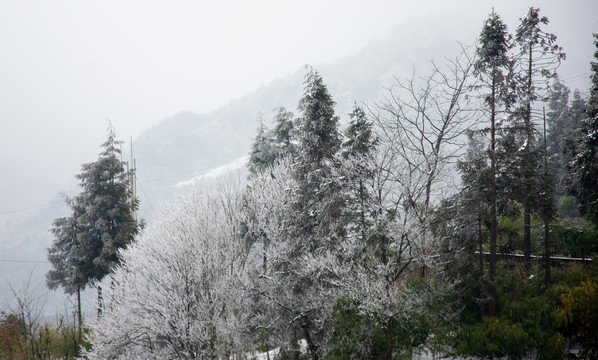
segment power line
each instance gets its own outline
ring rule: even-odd
[[[155,215],[155,211],[154,208],[141,183],[138,176],[136,176],[136,179],[135,179],[145,198],[150,208]]]
[[[11,210],[6,212],[0,213],[0,217],[8,216],[8,217],[12,216],[25,215],[35,213],[35,211],[30,211],[32,210],[43,209],[49,209],[64,206],[63,204],[54,204],[50,202],[49,203],[41,204],[22,208]]]
[[[39,260],[16,260],[4,259],[0,259],[0,262],[15,263],[49,263],[49,261]]]

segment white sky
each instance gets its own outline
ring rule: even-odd
[[[332,62],[357,51],[371,40],[381,37],[406,20],[415,25],[412,31],[455,33],[454,39],[473,43],[493,6],[513,31],[520,17],[525,15],[530,5],[540,6],[541,13],[551,19],[550,30],[556,33],[569,56],[571,87],[579,74],[582,87],[586,79],[593,50],[591,32],[598,32],[598,2],[593,0],[501,1],[312,0],[112,1],[67,1],[1,0],[0,5],[0,215],[45,203],[61,189],[68,189],[82,163],[96,160],[106,133],[106,119],[110,118],[120,139],[138,136],[141,132],[164,118],[185,110],[201,113],[214,109],[276,78],[292,73],[305,64],[317,65]]]

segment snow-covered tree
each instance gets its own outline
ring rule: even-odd
[[[585,115],[580,126],[578,146],[575,156],[570,163],[569,178],[570,185],[569,192],[577,198],[580,204],[580,212],[598,227],[598,188],[596,185],[596,179],[598,179],[598,61],[591,62],[591,82],[590,95],[587,104]],[[598,34],[594,34],[596,50],[594,57],[598,60]]]
[[[259,116],[257,133],[254,139],[250,153],[248,165],[251,175],[259,171],[275,164],[277,160],[283,157],[294,157],[296,153],[295,148],[296,144],[296,135],[293,120],[293,113],[282,107],[275,108],[275,125],[273,129],[268,129],[264,123],[261,115]]]
[[[302,239],[298,251],[304,250],[314,252],[319,246],[325,246],[328,240],[337,241],[344,231],[342,224],[338,221],[341,215],[343,206],[339,182],[333,177],[334,159],[341,147],[341,136],[338,129],[339,118],[335,114],[334,108],[335,104],[321,75],[311,68],[305,76],[304,85],[304,93],[298,104],[299,116],[296,120],[297,137],[296,156],[293,162],[293,175],[297,183],[293,207],[299,217],[295,225],[296,236]]]
[[[110,124],[108,131],[108,138],[102,145],[103,149],[97,161],[82,165],[82,172],[76,176],[79,180],[82,192],[74,198],[66,198],[67,205],[72,209],[72,216],[55,219],[51,230],[55,238],[48,252],[48,258],[53,267],[47,274],[47,284],[52,289],[62,286],[67,294],[79,293],[88,285],[96,285],[120,263],[118,251],[127,247],[133,240],[138,231],[138,224],[133,214],[138,206],[138,200],[132,198],[130,191],[130,174],[125,171],[125,164],[120,157],[120,145],[113,128]],[[97,286],[99,305],[101,310],[101,286]],[[79,301],[79,323],[81,322],[80,305]]]
[[[481,87],[484,94],[484,101],[490,124],[489,131],[489,146],[488,150],[489,164],[488,184],[489,216],[490,248],[489,277],[491,288],[491,300],[489,308],[489,315],[494,316],[496,298],[495,289],[497,229],[497,203],[499,195],[497,191],[497,174],[498,170],[497,155],[497,132],[499,115],[501,111],[509,107],[513,100],[510,83],[510,77],[512,69],[512,62],[508,53],[512,46],[511,38],[506,26],[498,14],[493,11],[485,22],[479,37],[479,44],[477,50],[478,59],[475,63],[475,74],[481,82]]]
[[[473,58],[466,49],[462,50],[455,59],[447,59],[447,64],[442,66],[432,62],[432,69],[430,73],[421,77],[414,75],[406,81],[398,80],[395,86],[390,89],[386,100],[377,106],[375,117],[380,129],[380,138],[384,145],[391,151],[394,162],[388,170],[392,175],[401,196],[401,205],[400,214],[406,226],[412,227],[414,231],[412,240],[413,254],[422,267],[431,266],[439,244],[435,243],[429,230],[430,224],[430,217],[435,207],[444,197],[448,197],[456,189],[452,187],[451,173],[466,141],[466,130],[473,125],[473,117],[475,113],[469,105],[470,99],[468,92],[472,82]]]
[[[306,339],[312,359],[322,355],[321,342],[330,321],[330,314],[333,301],[326,295],[331,286],[325,282],[326,275],[320,272],[321,268],[316,265],[321,252],[302,251],[304,238],[296,235],[296,230],[300,225],[296,223],[300,217],[293,207],[295,191],[298,185],[293,173],[293,159],[283,158],[275,165],[251,177],[244,195],[245,217],[243,221],[252,235],[260,240],[252,243],[247,262],[247,272],[251,282],[250,291],[255,302],[251,322],[255,333],[273,333],[267,341],[271,344],[277,342],[281,347],[283,352],[295,351],[298,339]]]
[[[526,264],[530,262],[531,248],[531,216],[533,212],[552,211],[552,207],[541,206],[540,192],[546,192],[545,187],[541,182],[542,175],[540,174],[542,149],[538,142],[536,123],[542,120],[542,109],[534,109],[534,104],[547,98],[550,82],[556,75],[556,69],[565,58],[562,48],[556,44],[556,35],[543,31],[542,26],[548,25],[548,18],[539,16],[539,9],[531,7],[525,17],[521,18],[521,22],[515,32],[515,43],[520,47],[515,67],[518,92],[518,102],[512,118],[515,127],[522,133],[520,137],[520,150],[516,154],[518,160],[520,176],[522,180],[518,186],[520,191],[520,200],[524,209],[524,252]],[[553,214],[547,214],[550,218]]]
[[[263,121],[261,114],[258,117],[257,133],[253,141],[249,155],[248,168],[251,175],[262,169],[272,164],[276,158],[276,152],[274,148],[270,133]]]
[[[94,348],[86,355],[91,359],[210,359],[226,357],[232,353],[241,335],[237,331],[242,328],[238,321],[245,312],[243,302],[245,298],[240,292],[243,288],[243,264],[246,260],[245,247],[240,238],[239,217],[240,202],[238,181],[212,183],[196,183],[190,193],[178,196],[171,204],[163,209],[155,222],[141,233],[137,241],[121,253],[123,263],[103,284],[106,289],[106,309],[100,318],[90,326],[90,339]]]

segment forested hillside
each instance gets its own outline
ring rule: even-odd
[[[367,105],[354,104],[347,123],[341,123],[333,95],[320,72],[308,66],[296,108],[278,107],[271,126],[259,121],[249,156],[249,173],[246,182],[239,173],[197,182],[191,192],[173,202],[122,256],[123,263],[110,282],[109,309],[90,326],[91,358],[145,357],[214,358],[274,350],[277,358],[345,359],[408,358],[421,353],[443,356],[562,358],[565,353],[590,358],[596,356],[597,268],[590,258],[598,249],[595,216],[596,185],[585,183],[596,165],[594,104],[598,88],[593,88],[587,101],[577,96],[570,104],[566,87],[559,81],[557,68],[565,56],[554,35],[544,30],[548,20],[532,7],[512,33],[493,11],[483,25],[476,48],[463,48],[455,57],[442,59],[404,79],[400,79],[377,101]],[[598,81],[595,64],[592,81]]]
[[[97,313],[83,321],[79,307],[78,335],[73,320],[45,327],[28,315],[26,303],[19,302],[20,311],[0,315],[0,355],[7,358],[168,359],[406,359],[420,356],[445,357],[561,359],[565,357],[593,359],[598,355],[598,88],[598,35],[594,35],[595,61],[590,64],[591,89],[571,90],[559,76],[559,67],[567,56],[540,9],[531,7],[511,29],[493,9],[468,45],[452,43],[442,57],[416,61],[419,66],[391,65],[394,51],[381,58],[358,57],[322,70],[307,65],[304,70],[203,117],[186,111],[166,120],[136,140],[133,155],[140,157],[136,181],[125,167],[112,127],[98,162],[84,164],[80,179],[81,194],[66,201],[73,214],[53,221],[48,285],[72,294],[87,286],[98,290]],[[247,155],[247,171],[235,169],[217,176],[201,177],[209,170]],[[152,220],[146,226],[134,217],[139,200],[147,205],[142,215]],[[419,49],[402,52],[408,60]]]

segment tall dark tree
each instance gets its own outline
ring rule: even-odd
[[[54,220],[52,232],[56,238],[48,250],[48,258],[54,268],[47,273],[47,283],[50,288],[63,287],[65,291],[70,294],[83,289],[89,285],[97,285],[99,306],[98,312],[101,312],[102,303],[101,288],[98,283],[120,263],[119,250],[126,248],[134,239],[139,227],[133,212],[138,208],[138,200],[131,197],[129,173],[125,169],[125,164],[120,158],[120,143],[117,139],[113,128],[110,124],[107,141],[102,144],[103,149],[97,161],[82,165],[82,172],[75,177],[80,181],[81,193],[73,198],[67,198],[67,203],[73,212],[71,216]]]
[[[489,115],[490,125],[489,132],[490,138],[488,152],[489,161],[488,178],[489,183],[487,187],[489,191],[488,196],[489,205],[488,218],[490,234],[490,249],[489,278],[491,289],[491,300],[489,308],[490,317],[495,315],[496,287],[495,281],[496,273],[497,216],[497,147],[497,123],[500,112],[509,106],[513,100],[510,89],[510,78],[512,63],[508,53],[512,46],[511,37],[508,32],[506,26],[498,15],[493,11],[485,23],[479,38],[479,45],[477,51],[478,58],[475,67],[475,72],[482,82],[482,86],[487,91],[483,98]]]
[[[334,108],[335,104],[320,74],[316,71],[310,69],[305,78],[304,85],[304,96],[299,100],[298,110],[302,113],[296,121],[297,133],[297,153],[294,163],[294,176],[297,182],[297,190],[295,206],[298,213],[304,217],[296,222],[301,225],[300,236],[306,240],[302,245],[313,251],[320,245],[324,237],[336,237],[341,235],[343,231],[342,225],[334,220],[339,219],[342,209],[340,203],[338,183],[332,181],[335,157],[341,146],[341,136],[338,129],[339,118],[335,114]]]
[[[598,184],[596,180],[598,179],[598,62],[591,62],[591,82],[590,95],[587,104],[585,115],[580,125],[580,129],[578,141],[578,148],[574,157],[570,164],[569,175],[570,180],[569,193],[575,196],[578,200],[580,204],[580,212],[598,227]],[[598,34],[594,34],[596,50],[594,56],[598,61]]]
[[[531,253],[531,216],[533,212],[539,212],[541,207],[545,210],[546,206],[540,206],[539,193],[545,191],[541,189],[541,162],[543,148],[538,142],[536,123],[542,121],[542,110],[533,108],[534,103],[547,98],[550,80],[556,76],[556,69],[565,58],[562,48],[556,44],[556,38],[554,34],[545,32],[542,27],[548,24],[548,18],[539,16],[539,9],[531,7],[525,17],[521,18],[521,22],[516,31],[515,41],[519,47],[519,52],[517,60],[518,105],[513,117],[513,121],[522,132],[522,142],[519,158],[521,182],[519,189],[524,211],[524,257],[526,264],[529,264]]]
[[[345,140],[342,144],[341,155],[342,153],[343,162],[340,170],[343,178],[346,180],[345,188],[347,192],[347,221],[351,224],[352,230],[360,236],[361,240],[365,241],[367,237],[366,233],[367,229],[370,225],[367,220],[369,217],[368,212],[373,210],[370,201],[372,195],[370,187],[368,183],[375,169],[375,159],[377,146],[379,142],[373,131],[373,123],[369,121],[363,108],[356,104],[352,112],[349,114],[351,119],[345,131]]]
[[[292,114],[281,108],[277,111],[275,127],[267,136],[273,148],[281,154],[281,161],[275,161],[269,170],[256,172],[256,176],[250,179],[250,186],[246,198],[248,205],[248,233],[272,244],[261,249],[264,261],[260,270],[266,275],[257,282],[258,291],[264,303],[263,307],[276,314],[274,323],[269,319],[270,326],[279,326],[280,334],[289,341],[282,348],[295,349],[298,339],[305,339],[311,359],[318,359],[324,352],[323,342],[330,328],[330,308],[322,298],[322,292],[327,290],[326,272],[319,266],[307,266],[339,245],[345,233],[345,226],[341,220],[345,210],[343,189],[338,174],[338,160],[341,147],[341,136],[338,130],[339,120],[334,111],[335,104],[319,73],[310,69],[305,78],[303,95],[298,104],[299,116],[292,122]],[[260,201],[278,191],[282,192],[275,199],[285,206],[266,218],[262,216],[266,210]],[[286,291],[279,291],[279,283],[285,283]],[[269,193],[254,197],[250,194],[259,194],[262,189]],[[267,190],[263,189],[268,183],[275,187]]]
[[[48,259],[53,268],[46,275],[47,284],[50,289],[63,288],[65,293],[71,295],[76,294],[77,298],[77,308],[78,340],[81,344],[82,335],[81,291],[85,289],[89,282],[85,275],[81,270],[84,265],[84,261],[78,251],[81,246],[77,234],[81,231],[81,227],[76,220],[84,213],[85,209],[68,197],[65,200],[73,212],[73,216],[57,218],[53,221],[51,231],[54,237],[53,245],[48,249]]]

